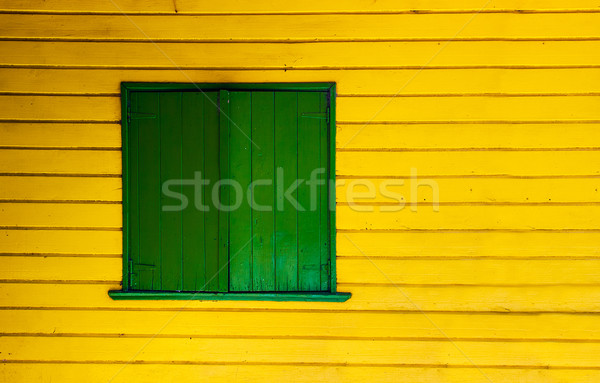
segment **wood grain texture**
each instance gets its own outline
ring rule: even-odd
[[[0,35],[4,38],[41,38],[61,40],[81,39],[86,40],[126,40],[221,41],[325,41],[407,39],[490,39],[515,38],[519,39],[536,38],[587,38],[600,36],[600,13],[536,14],[482,14],[475,18],[470,14],[455,14],[315,15],[308,17],[301,15],[291,15],[225,16],[217,18],[213,16],[117,16],[99,17],[95,15],[22,15],[8,14],[0,15]],[[460,35],[456,36],[456,30],[461,30]]]
[[[58,229],[46,230],[16,230],[4,229],[0,231],[2,239],[0,242],[0,252],[12,254],[64,254],[79,255],[83,254],[92,255],[122,255],[122,231],[96,230],[62,230]]]
[[[161,310],[216,310],[257,310],[360,311],[366,310],[411,312],[430,311],[471,311],[492,313],[529,312],[596,313],[600,312],[600,286],[570,286],[566,285],[542,286],[409,286],[395,287],[391,285],[374,286],[339,284],[337,290],[352,293],[352,298],[344,303],[330,303],[322,302],[318,305],[308,302],[256,302],[222,301],[114,301],[107,294],[108,290],[121,289],[118,283],[105,284],[11,283],[0,283],[0,294],[3,307],[38,308],[49,307],[53,308],[126,309],[139,308]]]
[[[91,383],[105,382],[110,378],[116,383],[130,382],[137,380],[152,380],[164,374],[166,382],[177,382],[193,376],[210,376],[213,382],[230,382],[232,375],[243,382],[258,383],[266,381],[282,381],[294,375],[296,382],[313,382],[317,380],[327,380],[357,383],[372,379],[383,383],[438,382],[454,382],[467,381],[475,383],[488,383],[491,378],[496,383],[511,383],[518,379],[529,381],[567,381],[572,378],[581,383],[594,383],[599,379],[600,373],[594,369],[576,370],[526,369],[515,367],[509,369],[485,367],[479,370],[470,366],[445,368],[449,366],[414,367],[408,366],[370,367],[358,366],[308,366],[220,365],[176,365],[154,364],[130,364],[125,368],[120,364],[99,365],[91,363],[83,364],[69,364],[55,363],[25,364],[7,363],[0,366],[2,373],[16,383],[35,381],[51,375],[64,382],[77,382],[83,379]]]
[[[175,4],[168,0],[156,0],[148,1],[141,5],[134,0],[122,0],[113,4],[99,4],[92,0],[82,1],[74,4],[66,0],[58,0],[46,1],[42,4],[31,0],[21,0],[15,1],[3,0],[0,9],[52,11],[71,11],[108,12],[115,13],[119,11],[138,12],[164,12],[168,13],[203,12],[227,13],[234,12],[275,12],[292,13],[296,12],[375,11],[403,11],[410,12],[414,10],[470,10],[474,12],[484,9],[492,11],[499,9],[512,10],[567,10],[592,9],[597,7],[597,0],[579,0],[566,3],[560,0],[494,0],[486,3],[476,0],[463,0],[459,3],[432,1],[409,1],[399,4],[393,0],[379,1],[374,3],[355,0],[344,2],[332,1],[322,2],[314,0],[305,0],[283,6],[275,6],[272,2],[265,0],[258,1],[248,4],[234,0],[230,0],[217,4],[207,1],[180,0]]]
[[[386,124],[370,123],[366,122],[352,125],[344,124],[338,124],[337,137],[337,147],[342,150],[352,151],[401,150],[408,151],[431,150],[486,150],[539,150],[592,149],[600,146],[600,137],[597,123],[569,123],[565,121],[559,124],[547,123],[513,124],[509,123],[474,123],[430,124],[425,123],[409,124],[396,123]],[[533,135],[536,139],[532,140]]]
[[[171,339],[155,338],[145,346],[147,339],[142,338],[44,337],[9,336],[0,338],[0,344],[9,354],[4,359],[11,360],[53,361],[60,360],[89,361],[102,361],[110,357],[116,361],[126,361],[140,348],[139,358],[148,362],[165,361],[175,362],[232,363],[303,363],[320,364],[337,363],[390,365],[399,363],[406,364],[463,365],[469,363],[463,352],[477,365],[492,366],[512,365],[531,366],[542,366],[550,364],[566,367],[586,367],[597,363],[600,344],[596,343],[511,342],[419,341],[398,341],[376,342],[364,340],[232,339],[201,339],[193,338]],[[328,353],[319,352],[325,347],[329,349]],[[357,349],[361,352],[350,352]]]
[[[122,180],[118,177],[51,177],[29,176],[0,176],[0,184],[2,184],[0,191],[0,200],[46,201],[83,201],[105,203],[119,203],[122,199]]]
[[[571,259],[551,260],[544,259],[532,260],[513,259],[509,260],[485,259],[473,259],[460,261],[439,259],[410,260],[361,257],[363,258],[341,258],[337,260],[337,269],[338,283],[363,284],[429,285],[434,286],[457,285],[554,285],[561,284],[584,285],[596,285],[600,283],[600,260],[575,260]],[[120,281],[122,274],[120,258],[94,257],[77,257],[4,256],[0,258],[0,281],[100,281],[111,282]]]
[[[434,203],[463,205],[474,204],[578,204],[600,203],[600,179],[596,178],[529,179],[509,178],[462,178],[443,178],[429,179],[429,182],[437,184],[439,195],[434,192],[434,188],[416,180],[406,179],[353,179],[338,179],[336,196],[338,203],[353,205],[373,204],[398,205],[403,203],[430,206]],[[413,185],[418,185],[416,191]],[[572,192],[577,189],[577,193]]]
[[[17,175],[25,173],[38,174],[42,174],[99,175],[108,175],[116,177],[121,175],[121,153],[118,151],[92,151],[80,150],[76,151],[54,150],[22,150],[0,149],[0,172],[7,174],[13,174]]]
[[[121,150],[121,138],[120,134],[121,128],[119,124],[99,124],[77,123],[66,124],[60,123],[51,124],[39,123],[25,123],[11,122],[9,123],[0,123],[0,139],[3,147],[24,148],[38,147],[43,148],[103,148],[117,150]]]
[[[279,68],[302,68],[405,67],[439,66],[443,67],[474,66],[596,66],[600,55],[600,41],[582,41],[468,42],[456,41],[446,45],[440,55],[441,42],[374,42],[370,43],[350,42],[333,42],[296,44],[212,43],[181,44],[177,43],[150,43],[60,42],[23,41],[4,41],[0,48],[0,65],[27,65],[91,67],[130,67],[155,68],[160,67],[199,68]],[[253,55],[259,49],[262,55]]]
[[[338,177],[355,176],[377,176],[393,178],[407,178],[416,173],[416,178],[428,176],[448,176],[452,175],[469,176],[491,175],[500,176],[594,176],[600,174],[600,169],[597,165],[600,155],[599,151],[545,152],[475,152],[469,151],[447,152],[383,152],[337,152],[337,173]]]
[[[561,68],[495,69],[491,68],[465,69],[456,68],[446,69],[399,69],[339,70],[331,69],[309,70],[256,70],[244,68],[237,70],[203,70],[168,68],[162,70],[142,69],[92,69],[4,68],[0,73],[4,91],[38,93],[43,92],[98,94],[119,94],[119,81],[176,82],[251,82],[255,81],[276,82],[325,82],[336,81],[338,95],[360,94],[367,95],[393,95],[400,91],[399,96],[415,94],[443,95],[448,94],[476,94],[480,93],[503,94],[539,93],[562,94],[599,92],[600,68]]]
[[[595,314],[525,314],[511,313],[492,315],[481,313],[433,313],[355,312],[298,312],[290,311],[256,312],[249,311],[237,312],[180,311],[176,316],[173,311],[153,311],[151,315],[144,311],[129,310],[111,311],[76,310],[30,310],[8,309],[0,312],[3,333],[9,334],[50,335],[80,335],[91,334],[111,336],[118,334],[125,336],[141,336],[157,332],[165,322],[170,321],[160,332],[160,337],[174,338],[189,337],[258,337],[328,339],[374,338],[380,341],[402,338],[430,340],[442,338],[441,328],[451,339],[468,339],[477,340],[494,339],[503,340],[516,339],[570,341],[599,341],[600,335],[597,326],[600,319]],[[263,326],[267,322],[276,324],[272,326]]]
[[[473,258],[499,258],[503,259],[520,258],[579,258],[598,257],[600,253],[597,243],[600,238],[600,233],[578,231],[533,231],[529,230],[517,231],[464,231],[457,230],[453,231],[438,231],[368,232],[337,232],[337,256],[364,257],[390,257],[418,259],[429,258],[443,259],[448,258],[468,259]]]

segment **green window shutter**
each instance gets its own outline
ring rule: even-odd
[[[331,235],[335,234],[328,205],[332,140],[330,133],[328,92],[311,90],[213,90],[207,91],[142,90],[129,92],[124,170],[126,174],[125,229],[127,252],[125,291],[244,292],[327,292],[335,289],[332,285]],[[230,179],[240,186],[234,187],[226,182],[217,188],[218,196],[213,195],[216,183]],[[218,202],[226,208],[218,209]]]
[[[227,291],[228,284],[227,261],[227,251],[220,248],[219,212],[211,202],[210,193],[212,187],[221,177],[220,173],[219,140],[220,119],[218,110],[219,92],[195,92],[132,92],[129,117],[128,156],[129,193],[127,211],[129,225],[127,229],[129,248],[129,289],[149,291]],[[210,180],[210,184],[200,187],[190,184],[196,175],[200,171],[202,178]],[[202,211],[191,205],[184,209],[178,209],[181,197],[192,205],[208,206],[208,211]],[[171,195],[162,191],[166,183]],[[199,190],[200,198],[194,194]],[[173,193],[178,193],[179,197],[174,197]]]
[[[231,91],[229,104],[232,123],[230,129],[230,176],[241,184],[244,191],[249,190],[250,198],[256,204],[253,210],[247,205],[230,213],[230,290],[240,292],[259,291],[330,291],[329,216],[327,207],[328,153],[327,96],[326,92],[252,91]],[[317,177],[314,187],[308,183],[314,173]],[[299,185],[295,185],[296,179],[303,180]],[[247,189],[253,181],[256,186]],[[294,200],[302,207],[298,210]],[[283,198],[286,193],[292,198]]]

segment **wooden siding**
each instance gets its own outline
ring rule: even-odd
[[[211,380],[215,382],[326,381],[357,382],[600,382],[600,48],[600,0],[321,1],[273,2],[166,0],[133,1],[0,0],[0,352],[0,381],[122,382]],[[337,82],[337,262],[338,290],[353,292],[346,303],[282,302],[112,301],[106,291],[120,288],[122,248],[120,99],[119,86],[122,81],[183,82]],[[397,212],[385,212],[395,201],[379,194],[370,202],[353,203],[346,192],[363,179],[373,181],[378,191],[385,178],[403,182],[388,188],[402,195],[406,208]],[[416,170],[419,181],[435,181],[439,188],[439,212],[434,212],[432,189],[424,186],[412,194],[410,181]]]

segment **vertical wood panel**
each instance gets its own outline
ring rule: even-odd
[[[160,128],[158,118],[143,118],[138,120],[139,138],[138,156],[139,162],[138,172],[139,188],[138,200],[139,218],[139,253],[136,258],[138,265],[136,269],[139,280],[139,289],[143,290],[162,289],[159,271],[160,265],[160,197],[161,193],[160,176]],[[140,92],[138,96],[138,113],[160,114],[158,93]]]
[[[219,245],[218,262],[219,266],[218,275],[218,291],[228,291],[229,287],[229,269],[228,265],[229,259],[229,231],[230,185],[227,184],[229,177],[229,164],[230,116],[229,118],[230,108],[229,91],[222,89],[219,93],[220,122],[219,131],[219,145],[220,169],[219,180],[224,180],[225,184],[220,184],[218,200],[213,201],[219,206],[218,212],[219,225],[218,223],[219,235]],[[215,200],[215,192],[211,195]]]
[[[160,101],[160,163],[161,188],[167,183],[178,182],[169,188],[173,192],[181,193],[182,186],[178,184],[181,180],[182,160],[182,131],[181,108],[181,92],[161,92],[159,97]],[[165,194],[164,190],[161,189],[161,217],[160,223],[161,249],[161,265],[160,269],[162,285],[162,290],[172,291],[181,290],[182,260],[182,212],[178,201]]]
[[[317,175],[321,166],[320,159],[321,122],[317,116],[320,110],[320,94],[312,92],[298,92],[298,178],[305,181],[298,187],[298,200],[304,211],[298,211],[298,238],[299,258],[298,267],[299,289],[306,291],[318,291],[321,287],[320,279],[321,259],[319,242],[320,238],[320,215],[319,206],[320,200],[317,190],[318,186],[313,178]]]
[[[252,245],[251,241],[253,233],[252,218],[252,212],[246,198],[252,175],[251,172],[252,152],[254,148],[251,142],[251,104],[252,100],[251,92],[244,92],[236,91],[230,93],[230,115],[232,122],[230,133],[230,147],[235,149],[230,151],[230,175],[232,179],[239,183],[242,188],[241,203],[238,209],[230,213],[230,290],[235,291],[250,291],[252,287]]]
[[[206,191],[204,185],[196,183],[192,185],[185,185],[182,192],[188,199],[188,206],[183,212],[182,233],[183,269],[182,282],[184,291],[195,291],[203,289],[205,284],[205,227],[204,216],[205,212],[200,210],[205,204]],[[183,92],[182,97],[182,177],[186,180],[194,180],[197,175],[199,179],[205,176],[205,168],[204,155],[205,151],[204,136],[205,132],[204,119],[204,95],[196,92]]]
[[[206,189],[206,199],[210,202],[206,204],[210,210],[205,213],[206,252],[205,285],[204,291],[218,291],[219,287],[219,224],[219,213],[212,199],[212,190],[215,183],[219,180],[220,174],[219,141],[219,108],[218,110],[219,97],[218,92],[208,92],[203,100],[205,113],[204,118],[205,133],[204,137],[205,143],[205,168],[206,178],[209,182]]]
[[[274,92],[256,91],[252,94],[252,139],[256,145],[252,152],[252,180],[255,186],[253,192],[253,202],[256,204],[253,209],[253,224],[254,228],[253,249],[253,291],[273,291],[275,287],[274,234],[274,214],[273,210],[274,196],[273,178],[274,174]]]
[[[276,269],[276,291],[298,291],[297,216],[296,207],[283,196],[289,188],[294,191],[289,195],[293,198],[297,199],[297,193],[293,188],[297,178],[298,155],[297,150],[297,92],[275,92],[275,144],[276,194],[277,202],[275,208],[275,247]]]
[[[330,286],[329,269],[330,265],[329,248],[330,235],[329,231],[328,188],[328,174],[327,170],[328,158],[328,130],[329,130],[327,117],[327,94],[323,92],[319,92],[319,113],[326,116],[319,119],[319,162],[322,172],[319,179],[323,180],[323,184],[319,186],[318,198],[319,220],[319,241],[318,243],[320,255],[320,290],[325,291],[329,290]]]

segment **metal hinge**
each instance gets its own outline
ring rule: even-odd
[[[129,285],[132,287],[137,287],[139,276],[139,271],[150,271],[154,272],[156,268],[156,265],[146,264],[142,264],[134,263],[131,259],[129,262]]]
[[[129,111],[128,114],[128,121],[131,121],[131,119],[153,119],[157,118],[157,114],[147,113],[133,112]]]
[[[314,113],[302,113],[301,116],[302,117],[318,119],[328,119],[328,113],[324,112],[318,112]]]

